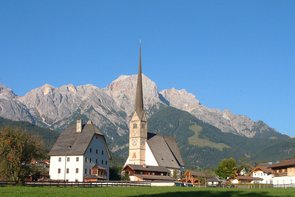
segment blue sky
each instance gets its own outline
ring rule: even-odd
[[[92,84],[103,88],[121,74],[135,74],[137,70],[139,40],[142,39],[143,55],[143,72],[157,83],[159,90],[170,88],[185,89],[195,95],[203,105],[213,108],[228,109],[238,114],[246,115],[255,120],[262,120],[280,132],[295,136],[295,13],[295,1],[247,0],[231,1],[215,0],[209,1],[187,0],[109,1],[55,0],[11,1],[0,1],[0,82],[13,90],[19,95],[24,95],[27,91],[47,83],[56,87],[71,83],[75,85]]]

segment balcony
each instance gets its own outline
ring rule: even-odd
[[[286,172],[281,172],[279,173],[275,173],[274,176],[277,177],[287,176],[289,174]]]

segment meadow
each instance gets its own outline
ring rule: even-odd
[[[288,189],[279,188],[279,189],[274,188],[264,189],[244,189],[222,188],[195,188],[173,187],[97,187],[93,188],[69,187],[41,187],[19,186],[7,186],[3,187],[0,187],[0,197],[13,196],[19,196],[23,197],[30,196],[52,196],[56,197],[61,196],[101,196],[105,197],[124,196],[131,196],[160,197],[172,196],[173,197],[179,196],[192,197],[190,196],[209,197],[213,196],[216,197],[247,197],[245,196],[254,197],[270,197],[277,196],[288,197],[295,196],[295,189],[288,188]]]

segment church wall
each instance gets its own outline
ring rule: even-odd
[[[146,156],[145,154],[146,160],[146,165],[155,166],[159,166],[150,148],[146,142]]]

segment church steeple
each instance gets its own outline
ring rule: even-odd
[[[140,44],[139,53],[139,61],[138,68],[137,85],[136,93],[135,104],[135,111],[139,117],[141,119],[143,115],[144,111],[143,98],[142,79],[142,70],[141,53],[141,46]]]
[[[129,138],[129,156],[126,162],[128,164],[144,165],[145,163],[146,157],[146,153],[147,131],[147,127],[148,125],[144,110],[143,99],[142,75],[141,51],[141,47],[140,45],[139,52],[139,59],[138,70],[137,83],[135,99],[135,111],[130,121],[129,126],[130,131]]]

